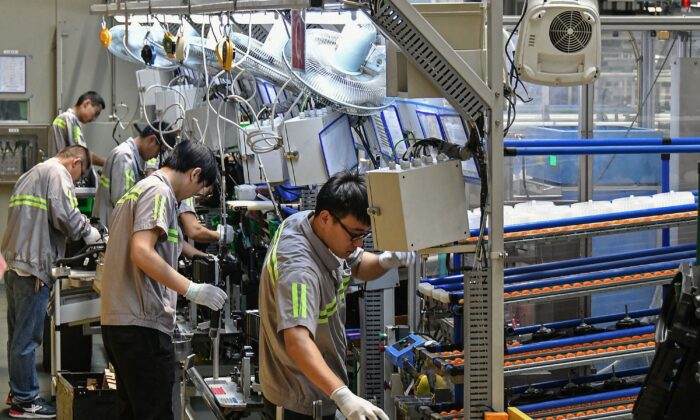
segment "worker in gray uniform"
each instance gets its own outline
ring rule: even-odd
[[[74,106],[59,115],[53,120],[48,139],[49,156],[54,156],[59,151],[71,145],[81,145],[88,148],[82,131],[82,125],[94,122],[105,107],[105,103],[102,97],[96,92],[92,91],[88,91],[80,96]],[[105,162],[104,158],[92,152],[91,153],[91,162],[98,166],[103,166]]]
[[[8,361],[10,385],[10,394],[7,401],[11,406],[9,413],[11,417],[29,417],[50,418],[56,415],[54,407],[39,397],[40,388],[36,373],[35,350],[42,342],[44,321],[50,290],[55,281],[50,272],[55,261],[64,257],[67,238],[76,241],[83,238],[88,245],[100,240],[100,233],[90,225],[89,219],[78,210],[74,184],[90,167],[89,152],[84,146],[74,145],[62,150],[54,157],[36,165],[19,178],[10,197],[7,224],[0,249],[7,263],[6,290],[8,309],[7,323],[8,331]]]
[[[101,316],[103,338],[109,361],[115,366],[117,385],[117,417],[121,420],[136,419],[173,419],[172,404],[175,359],[172,338],[174,329],[177,294],[182,294],[186,299],[219,311],[225,303],[226,293],[214,285],[193,283],[176,271],[177,261],[181,252],[184,256],[205,255],[183,241],[178,224],[177,206],[179,202],[192,196],[206,186],[218,181],[218,168],[212,152],[202,143],[184,141],[177,144],[162,168],[139,182],[119,199],[112,215],[110,240],[106,251],[102,281]]]
[[[160,122],[155,122],[150,125],[146,123],[139,125],[135,124],[134,128],[139,134],[135,137],[131,137],[112,150],[108,156],[99,179],[92,216],[98,218],[103,225],[108,226],[112,212],[117,202],[130,188],[145,177],[145,162],[159,155],[167,147],[162,143],[167,143],[169,149],[175,145],[177,138],[176,133],[168,133],[169,127],[160,132],[155,128],[160,126]]]
[[[194,197],[181,201],[178,209],[179,219],[183,232],[188,238],[201,243],[205,243],[218,242],[222,244],[229,245],[233,240],[233,226],[226,224],[218,224],[215,230],[209,229],[200,223],[197,217],[194,202]],[[199,193],[206,196],[211,189],[207,188]]]
[[[347,387],[345,323],[345,297],[351,277],[365,281],[379,278],[389,269],[411,264],[416,256],[412,253],[388,252],[376,255],[359,248],[370,233],[367,193],[363,177],[347,172],[341,172],[331,177],[319,191],[314,211],[299,212],[287,218],[279,227],[269,247],[260,279],[259,311],[261,316],[260,349],[260,380],[264,397],[263,418],[274,419],[277,408],[282,406],[285,420],[311,419],[313,402],[321,399],[324,419],[333,419],[337,407],[349,420],[388,419],[381,409],[352,393]]]

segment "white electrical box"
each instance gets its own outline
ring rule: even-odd
[[[216,112],[211,110],[207,104],[203,103],[198,106],[186,111],[183,129],[183,134],[188,138],[203,142],[214,150],[219,150],[219,134],[221,137],[223,148],[229,150],[232,145],[238,147],[239,142],[240,130],[229,123],[217,118]],[[221,100],[211,100],[211,106],[223,117],[229,120],[237,122],[240,121],[237,107],[229,103],[220,106]],[[219,126],[217,131],[217,122]]]
[[[251,134],[251,140],[257,143],[258,147],[267,148],[269,143],[274,144],[281,130],[282,124],[282,119],[278,117],[275,120],[274,132],[270,120],[262,120],[257,124],[252,124],[245,127],[246,136],[241,135],[239,139],[239,148],[244,166],[244,177],[247,184],[257,184],[265,182],[259,163],[262,162],[268,182],[273,183],[278,183],[286,181],[288,177],[287,167],[284,161],[282,148],[265,153],[255,153],[246,142],[247,135]]]
[[[184,117],[183,112],[192,109],[195,100],[197,88],[193,86],[179,86],[173,86],[174,90],[158,88],[153,88],[149,93],[156,92],[154,93],[156,115],[159,120],[168,122],[170,124],[174,124],[180,119]]]
[[[460,161],[451,160],[443,162],[405,169],[397,165],[395,169],[383,168],[367,172],[365,176],[368,188],[369,209],[375,249],[395,251],[414,251],[454,242],[469,237],[469,231],[465,187]]]
[[[285,121],[283,130],[285,158],[291,183],[298,186],[304,186],[324,183],[332,175],[343,170],[356,168],[358,164],[358,160],[348,116],[325,109],[307,111],[298,117]]]
[[[143,69],[135,71],[139,97],[142,105],[149,106],[155,105],[155,93],[163,89],[155,88],[146,91],[151,85],[167,85],[169,78],[167,72],[151,69]]]

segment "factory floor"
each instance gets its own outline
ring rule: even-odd
[[[9,419],[9,406],[4,405],[5,399],[9,391],[9,378],[7,362],[7,346],[4,344],[0,346],[0,419]],[[51,388],[51,377],[50,373],[45,373],[42,368],[42,350],[41,347],[36,350],[37,371],[41,388],[40,396],[48,401],[52,401]],[[107,365],[105,353],[100,333],[93,336],[92,372],[102,372]],[[5,287],[4,280],[0,277],[0,343],[7,343],[7,301],[5,295]],[[191,413],[196,420],[207,420],[216,418],[210,411],[201,398],[195,397],[190,400]],[[245,418],[253,420],[261,418],[256,412],[250,416]]]

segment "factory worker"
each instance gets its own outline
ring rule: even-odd
[[[87,147],[82,130],[82,125],[94,122],[105,107],[105,103],[102,97],[96,92],[92,91],[88,91],[80,96],[75,105],[66,111],[60,114],[54,119],[49,133],[48,144],[50,156],[54,156],[59,151],[66,147],[73,145],[80,145]],[[94,165],[103,166],[105,162],[104,158],[90,151],[91,157],[91,161]]]
[[[317,197],[315,211],[299,212],[287,218],[279,227],[269,247],[260,281],[259,311],[261,317],[260,350],[260,378],[264,399],[263,418],[273,420],[277,407],[283,407],[285,419],[311,419],[313,402],[321,399],[324,419],[333,419],[337,407],[349,420],[374,419],[388,419],[385,413],[378,407],[352,393],[347,386],[345,324],[345,297],[351,277],[367,281],[381,277],[389,269],[411,264],[415,257],[413,253],[387,252],[377,255],[365,251],[360,247],[370,232],[367,191],[363,177],[349,172],[341,172],[331,177],[320,190]]]
[[[110,237],[105,256],[101,301],[101,319],[103,339],[109,360],[115,366],[117,385],[117,416],[120,420],[137,419],[173,419],[172,404],[175,359],[172,338],[175,327],[175,314],[177,294],[182,294],[186,299],[219,311],[225,303],[226,293],[216,286],[191,282],[176,271],[178,257],[181,253],[187,256],[204,255],[182,240],[177,218],[178,202],[191,197],[203,188],[218,181],[218,169],[213,153],[202,143],[184,141],[177,144],[161,169],[137,183],[117,202],[110,223]]]
[[[90,225],[89,219],[78,210],[73,184],[90,169],[90,153],[84,146],[74,145],[63,149],[54,157],[36,165],[18,179],[10,198],[6,229],[0,249],[7,263],[6,292],[8,307],[7,325],[8,329],[8,361],[10,385],[10,394],[7,402],[11,404],[10,417],[35,417],[50,418],[56,415],[55,407],[39,397],[40,388],[36,373],[35,350],[42,342],[44,322],[50,290],[54,283],[50,271],[55,261],[64,257],[67,237],[76,242],[82,238],[89,244],[100,241],[100,233]]]
[[[180,223],[182,227],[183,232],[188,238],[201,243],[206,243],[217,242],[228,245],[233,241],[233,226],[226,224],[227,225],[218,224],[215,230],[208,229],[199,222],[195,209],[194,196],[181,202],[178,209]],[[208,196],[213,188],[208,187],[199,192],[198,196]]]
[[[163,129],[159,130],[161,126],[160,122],[156,121],[150,124],[144,123],[133,126],[138,133],[137,137],[131,137],[111,151],[106,161],[99,179],[92,216],[99,218],[102,225],[109,226],[110,217],[117,202],[131,187],[145,177],[145,169],[146,161],[156,157],[166,149],[165,142],[171,149],[176,143],[176,133],[170,133],[170,127],[164,123]]]

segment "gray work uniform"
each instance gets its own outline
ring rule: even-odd
[[[128,190],[145,177],[144,162],[139,153],[133,138],[129,138],[111,151],[105,162],[98,184],[92,216],[98,217],[105,226],[109,226],[111,214],[117,202]]]
[[[195,198],[191,197],[189,198],[181,201],[178,208],[178,214],[180,214],[190,212],[195,214],[196,216],[196,212],[194,204],[194,199]]]
[[[60,151],[66,147],[73,145],[81,145],[87,148],[87,145],[84,139],[82,131],[82,126],[75,113],[72,108],[60,114],[54,119],[49,133],[48,144],[50,156],[54,156]]]
[[[313,231],[309,220],[314,212],[304,211],[293,215],[286,219],[278,229],[268,250],[260,282],[259,310],[261,317],[260,348],[260,377],[264,397],[274,404],[305,415],[312,415],[313,401],[323,400],[323,415],[332,415],[336,409],[335,404],[300,371],[285,349],[283,330],[299,326],[306,327],[331,370],[347,385],[348,379],[345,364],[346,347],[345,328],[345,293],[350,282],[351,268],[360,263],[362,252],[361,248],[347,260],[337,258]]]
[[[139,182],[119,199],[112,216],[110,236],[106,252],[103,272],[101,302],[101,323],[105,325],[126,326],[132,325],[155,329],[172,336],[175,326],[176,292],[149,277],[132,262],[130,256],[132,236],[135,232],[159,228],[160,234],[155,246],[156,252],[173,268],[177,267],[177,260],[182,248],[182,239],[177,219],[177,201],[171,185],[162,172],[158,171]]]
[[[57,158],[51,158],[35,166],[19,178],[10,197],[7,224],[1,247],[2,253],[9,267],[28,273],[38,278],[50,288],[55,281],[51,276],[51,269],[55,261],[65,256],[66,238],[76,241],[86,235],[90,229],[89,219],[78,210],[73,181],[69,172]]]

